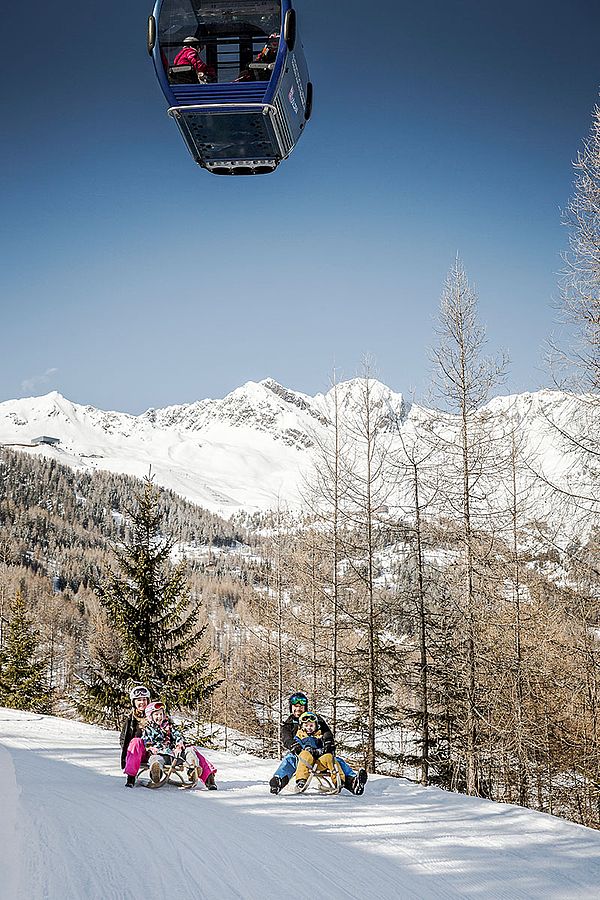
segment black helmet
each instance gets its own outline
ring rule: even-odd
[[[302,692],[299,691],[292,694],[289,698],[289,707],[290,713],[293,705],[303,705],[308,711],[308,699],[306,695]]]

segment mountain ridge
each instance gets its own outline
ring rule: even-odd
[[[301,506],[301,484],[313,458],[314,445],[331,432],[335,402],[341,416],[357,417],[367,382],[361,378],[350,379],[314,397],[285,387],[270,377],[258,382],[249,381],[220,399],[206,399],[159,408],[151,408],[137,415],[76,404],[55,390],[44,395],[0,402],[0,445],[18,447],[28,452],[52,456],[75,468],[98,469],[142,477],[152,471],[157,483],[212,511],[225,514],[266,510],[282,503],[298,510]],[[558,433],[553,437],[547,423],[555,419],[564,427],[585,404],[585,397],[545,388],[540,391],[494,397],[484,408],[516,424],[529,443],[556,470],[567,470],[566,456],[559,448]],[[385,411],[391,433],[408,433],[435,411],[410,402],[378,380],[368,381],[372,400]],[[58,446],[21,447],[44,435],[60,439]]]

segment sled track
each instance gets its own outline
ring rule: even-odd
[[[118,767],[117,735],[77,723],[2,710],[0,717],[0,779],[5,817],[0,825],[0,860],[4,879],[11,859],[14,890],[10,900],[135,900],[141,897],[192,896],[201,900],[281,900],[282,886],[305,878],[307,867],[327,900],[357,899],[420,900],[467,898],[502,900],[588,900],[597,897],[600,880],[600,834],[548,816],[382,778],[370,778],[364,795],[357,798],[344,791],[340,796],[269,794],[268,783],[274,764],[245,756],[209,753],[218,768],[219,791],[125,789],[125,779]]]

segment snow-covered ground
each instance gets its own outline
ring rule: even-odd
[[[600,834],[545,815],[416,786],[386,777],[371,777],[364,796],[270,795],[266,783],[273,770],[273,762],[222,753],[207,754],[218,766],[219,792],[180,791],[169,785],[157,791],[125,789],[118,762],[117,734],[70,721],[0,709],[0,897],[4,900],[189,900],[278,900],[295,896],[315,896],[324,900],[460,898],[575,899],[600,897]]]

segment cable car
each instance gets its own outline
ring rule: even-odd
[[[157,0],[148,24],[148,47],[160,85],[169,105],[168,114],[173,117],[194,160],[211,173],[221,175],[253,175],[271,173],[291,153],[311,116],[313,91],[297,26],[296,12],[290,0]]]

